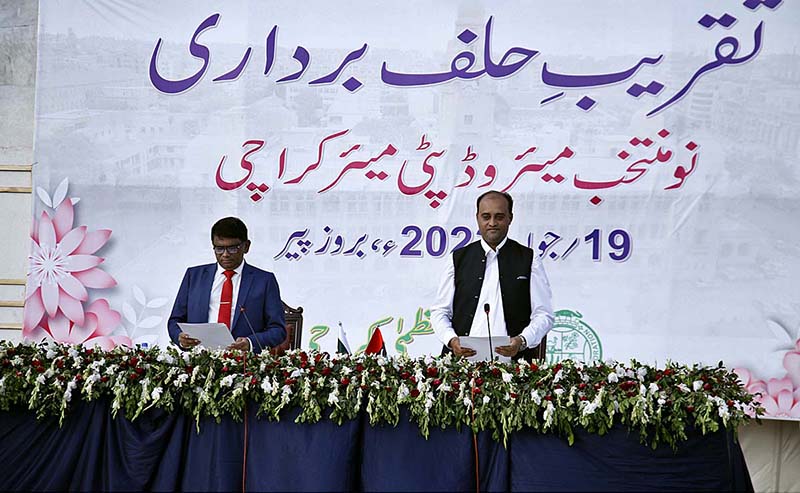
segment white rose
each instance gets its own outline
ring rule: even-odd
[[[157,387],[152,390],[151,395],[151,399],[154,401],[158,401],[163,393],[163,389],[161,387]]]
[[[617,383],[619,379],[617,373],[609,373],[608,378],[607,378],[609,383]]]
[[[703,388],[704,382],[701,380],[697,380],[692,383],[692,387],[694,391],[698,391]]]
[[[490,397],[485,395],[484,395],[482,400],[483,402],[483,404],[488,404],[490,401]]]
[[[512,380],[513,376],[509,373],[507,372],[503,372],[502,375],[502,380],[506,383],[510,383]]]

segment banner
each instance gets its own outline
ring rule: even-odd
[[[166,321],[185,268],[214,261],[209,228],[220,217],[235,215],[247,222],[253,244],[246,261],[276,274],[286,304],[304,307],[303,347],[335,352],[340,322],[354,351],[363,351],[375,329],[380,328],[389,354],[438,354],[441,347],[429,324],[429,308],[450,252],[477,239],[475,198],[489,189],[508,191],[515,199],[510,236],[541,255],[553,289],[557,323],[548,337],[548,359],[632,359],[659,365],[672,360],[738,367],[749,389],[762,390],[774,416],[800,417],[800,233],[797,228],[800,139],[800,57],[797,53],[800,5],[783,1],[463,2],[131,2],[62,0],[40,4],[34,179],[36,194],[24,336],[90,344],[167,344]]]

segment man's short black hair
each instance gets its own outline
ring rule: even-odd
[[[480,204],[481,200],[487,196],[492,194],[500,196],[506,199],[508,206],[508,211],[510,215],[513,215],[513,199],[509,193],[492,190],[486,192],[479,196],[476,202],[476,212],[479,212]]]
[[[235,217],[227,217],[217,221],[213,226],[211,230],[211,238],[213,242],[215,236],[219,238],[235,238],[244,242],[248,241],[248,233],[247,228],[243,221]]]

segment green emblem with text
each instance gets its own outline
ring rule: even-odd
[[[602,345],[596,332],[584,321],[582,316],[579,312],[568,310],[560,310],[555,312],[555,318],[553,328],[547,335],[546,359],[551,364],[567,359],[589,362],[602,360]]]

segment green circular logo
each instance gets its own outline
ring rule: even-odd
[[[567,359],[588,362],[602,360],[602,345],[597,334],[583,319],[579,312],[568,310],[560,310],[555,312],[555,318],[553,328],[547,335],[547,344],[546,353],[547,361],[552,364]]]

